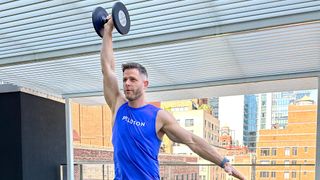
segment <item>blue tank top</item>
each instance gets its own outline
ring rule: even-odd
[[[114,148],[115,179],[118,180],[128,179],[133,180],[145,180],[150,179],[155,180],[160,179],[159,172],[159,168],[158,155],[161,142],[157,136],[156,129],[156,119],[159,108],[156,107],[150,104],[137,108],[131,108],[126,101],[119,109],[116,115],[112,133],[112,141]]]

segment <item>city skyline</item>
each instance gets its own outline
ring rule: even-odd
[[[303,90],[299,91],[291,91],[279,92],[265,93],[249,95],[243,95],[231,96],[219,97],[219,103],[218,107],[219,111],[219,115],[218,119],[220,120],[221,126],[227,126],[235,132],[235,139],[239,144],[244,145],[243,141],[245,129],[244,131],[244,125],[245,117],[245,113],[251,116],[256,113],[250,111],[245,112],[245,97],[256,96],[257,100],[257,120],[256,124],[257,126],[256,130],[265,129],[270,129],[274,128],[275,121],[276,120],[272,121],[273,112],[277,113],[277,107],[273,107],[275,103],[273,103],[275,98],[272,98],[272,96],[276,97],[280,94],[285,94],[290,98],[285,99],[286,104],[278,98],[279,104],[281,104],[280,109],[287,114],[288,110],[288,105],[294,101],[299,99],[303,97],[303,95],[308,95],[317,105],[317,90]],[[286,124],[281,124],[284,126],[277,126],[280,128],[285,128],[284,125]],[[251,107],[251,111],[255,108]],[[287,119],[283,119],[285,123]],[[286,96],[279,96],[283,98]],[[251,118],[251,124],[253,123]]]
[[[241,163],[248,164],[255,162],[254,159],[259,152],[254,150],[258,142],[259,128],[258,124],[262,121],[257,119],[262,118],[262,113],[266,114],[263,116],[270,116],[271,112],[267,115],[267,111],[272,109],[267,107],[272,96],[270,92],[265,94],[247,95],[220,97],[214,99],[218,112],[211,109],[210,104],[213,102],[208,99],[199,99],[179,100],[171,102],[151,102],[155,105],[172,112],[181,126],[203,138],[222,152],[229,158],[232,163],[237,164]],[[84,107],[78,106],[76,111],[73,117],[78,117],[78,123],[74,123],[77,127],[79,132],[77,141],[77,147],[86,147],[91,146],[96,147],[106,146],[110,147],[109,136],[110,129],[105,121],[106,119],[110,120],[111,116],[110,112],[107,107],[92,107],[94,106]],[[186,147],[173,143],[164,139],[163,142],[167,144],[161,148],[161,154],[172,155],[172,157],[184,155],[185,156],[196,156]],[[196,171],[198,177],[205,178],[212,178],[223,173],[215,168],[200,168]],[[96,131],[86,130],[86,128],[81,128],[82,125],[88,125],[94,121],[98,119],[100,122],[95,122],[95,129],[100,129],[103,136],[97,139]],[[246,173],[248,177],[255,177],[257,172],[253,167],[243,167],[242,171]],[[264,128],[265,132],[273,131],[270,119],[264,123],[270,122],[270,128]],[[202,164],[210,163],[200,158],[195,163]],[[222,129],[226,129],[226,125],[229,129],[227,134],[222,135]],[[261,176],[271,176],[269,172],[262,171]],[[101,126],[101,120],[105,126],[101,129],[96,127]],[[208,123],[208,117],[216,119]],[[188,171],[181,174],[177,173],[177,176],[188,174]],[[95,115],[95,118],[87,115],[89,113]],[[80,119],[80,116],[88,119],[84,121]],[[234,129],[228,126],[228,122],[232,124]],[[264,99],[264,105],[261,105],[262,101]],[[213,118],[218,114],[219,118]],[[233,118],[233,122],[228,120]],[[88,133],[93,133],[90,137]],[[229,176],[220,176],[227,178]],[[259,160],[257,163],[262,164]],[[97,112],[101,112],[100,116]],[[313,95],[310,92],[310,97]],[[100,111],[107,111],[107,113]],[[260,110],[264,108],[264,111]],[[227,109],[224,113],[224,109]],[[254,133],[256,129],[256,135]]]

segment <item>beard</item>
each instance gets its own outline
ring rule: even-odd
[[[128,101],[132,101],[136,100],[142,96],[142,91],[140,90],[133,90],[135,91],[130,91],[130,94],[129,94],[125,92],[125,96]]]

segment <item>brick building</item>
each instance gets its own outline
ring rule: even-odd
[[[274,166],[257,166],[256,175],[257,179],[299,179],[297,178],[306,179],[314,179],[315,175],[315,167],[304,165],[305,164],[315,164],[316,148],[316,137],[317,105],[309,98],[305,97],[293,104],[294,105],[289,105],[288,118],[288,124],[286,129],[278,129],[276,125],[270,130],[260,130],[257,148],[257,164],[274,164]],[[277,167],[276,164],[285,164]],[[297,166],[294,164],[302,164],[301,166]]]

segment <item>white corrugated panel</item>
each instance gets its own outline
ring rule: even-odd
[[[118,51],[115,53],[117,65],[116,71],[119,78],[120,86],[122,74],[120,69],[120,65],[125,62],[134,61],[140,62],[147,67],[150,77],[150,91],[177,89],[181,86],[191,85],[191,87],[203,86],[208,83],[223,81],[232,81],[240,79],[246,79],[279,75],[286,75],[299,74],[313,72],[319,72],[320,66],[320,31],[320,23],[311,23],[291,26],[281,27],[243,33],[237,33],[220,36],[215,36],[184,41],[130,49]],[[102,92],[102,77],[100,68],[99,55],[86,55],[88,56],[75,57],[58,60],[32,63],[0,67],[0,79],[15,84],[25,87],[57,95],[61,95],[77,93]]]
[[[102,6],[110,12],[114,1],[91,0],[83,1],[78,0],[58,1],[26,1],[22,0],[20,1],[13,1],[3,2],[0,7],[0,61],[7,62],[7,58],[16,57],[14,61],[21,61],[25,55],[35,55],[26,60],[34,60],[31,58],[40,58],[39,53],[55,53],[48,55],[47,59],[53,56],[61,56],[61,50],[71,49],[67,55],[73,52],[80,53],[85,53],[100,50],[95,47],[92,49],[84,47],[101,44],[100,39],[95,33],[91,23],[91,14],[93,9],[98,6]],[[207,32],[202,35],[225,33],[224,29],[219,32],[219,28],[210,30],[210,28],[223,26],[229,24],[234,24],[287,16],[299,14],[306,14],[312,12],[318,12],[320,9],[320,1],[304,0],[293,0],[289,1],[269,0],[248,1],[238,0],[229,1],[221,0],[214,1],[206,0],[192,1],[194,0],[180,1],[169,0],[157,1],[123,1],[126,5],[131,16],[132,24],[130,33],[126,36],[121,36],[115,32],[114,42],[128,40],[120,47],[125,47],[130,44],[129,40],[140,41],[132,44],[148,44],[149,37],[157,37],[157,39],[151,42],[176,40],[177,36],[160,38],[163,35],[182,32],[191,32],[195,30],[202,30]],[[201,31],[189,36],[202,36]],[[80,52],[72,51],[75,48],[83,48]],[[313,17],[311,18],[320,19],[320,17]],[[259,22],[255,26],[260,27]],[[237,27],[243,28],[241,24]],[[231,28],[226,31],[233,31]]]

